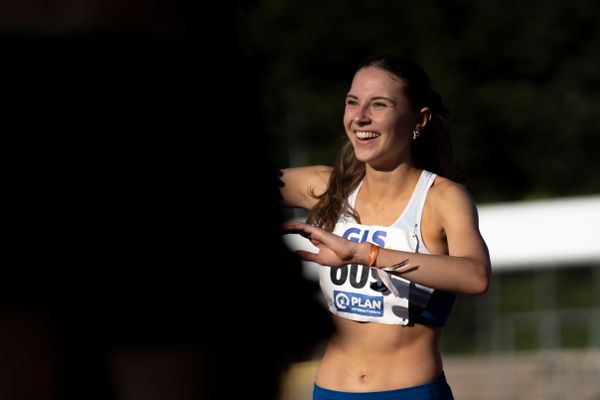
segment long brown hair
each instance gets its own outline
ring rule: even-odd
[[[367,67],[376,67],[389,72],[401,79],[404,84],[404,92],[415,112],[427,106],[432,112],[431,120],[422,131],[418,139],[411,142],[411,154],[414,165],[418,168],[430,171],[450,179],[454,179],[453,152],[447,122],[449,115],[449,111],[444,105],[439,94],[433,90],[430,80],[425,70],[415,61],[402,56],[391,54],[383,54],[370,57],[360,64],[357,71]],[[365,164],[355,158],[353,146],[347,139],[338,157],[326,191],[319,196],[312,194],[319,202],[309,211],[307,222],[323,228],[332,232],[340,216],[345,215],[353,217],[356,221],[361,222],[356,212],[348,203],[348,197],[361,181],[365,174]]]

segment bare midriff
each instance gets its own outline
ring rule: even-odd
[[[442,371],[442,363],[439,348],[441,329],[418,324],[408,326],[358,322],[334,316],[335,331],[330,339],[317,372],[315,383],[326,389],[349,392],[366,392],[390,390],[411,387],[427,383],[439,376]]]

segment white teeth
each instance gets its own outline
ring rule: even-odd
[[[379,133],[367,131],[356,131],[356,134],[359,139],[369,139],[377,137],[380,135]]]

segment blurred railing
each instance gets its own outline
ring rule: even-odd
[[[519,350],[519,337],[529,337],[537,343],[534,344],[529,343],[529,347],[549,350],[570,347],[569,342],[576,341],[579,347],[600,347],[600,308],[579,308],[575,309],[560,309],[513,312],[502,315],[494,322],[491,331],[492,352],[509,352]],[[570,331],[575,333],[567,334],[565,339],[564,331]]]

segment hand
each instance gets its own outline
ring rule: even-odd
[[[361,263],[357,258],[359,248],[360,244],[341,237],[322,229],[302,222],[292,222],[283,225],[283,230],[288,233],[294,233],[299,234],[308,239],[315,246],[319,248],[319,252],[315,253],[299,250],[295,253],[303,260],[317,263],[326,266],[338,267],[353,263]]]

